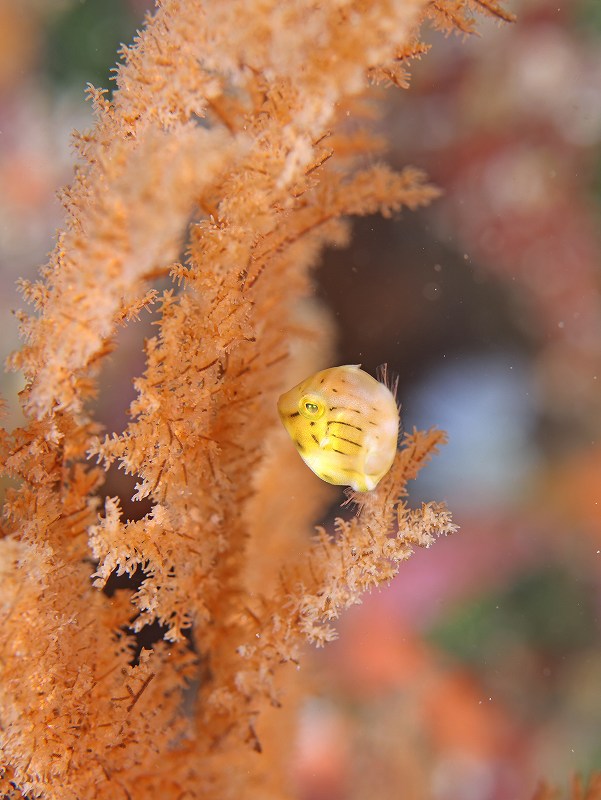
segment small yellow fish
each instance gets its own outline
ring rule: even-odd
[[[399,413],[394,395],[389,388],[355,365],[344,365],[317,372],[281,396],[278,402],[278,411],[282,421],[303,459],[313,472],[326,482],[337,485],[347,485],[360,492],[372,490],[389,470],[396,454],[399,425]]]

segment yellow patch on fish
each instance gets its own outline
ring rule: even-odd
[[[389,470],[396,454],[399,425],[399,413],[394,395],[389,388],[355,365],[346,365],[319,371],[279,397],[278,411],[282,421],[303,459],[313,472],[326,482],[337,485],[347,485],[360,492],[372,490]]]

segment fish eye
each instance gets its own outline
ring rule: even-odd
[[[305,396],[300,400],[299,409],[300,413],[307,418],[314,419],[321,417],[324,412],[324,408],[323,404],[313,397]]]

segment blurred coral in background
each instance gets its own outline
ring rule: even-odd
[[[478,22],[479,36],[428,34],[431,53],[411,63],[409,91],[381,93],[388,110],[380,126],[390,163],[421,167],[444,194],[424,211],[355,222],[350,247],[329,249],[318,272],[318,294],[336,315],[338,346],[333,363],[359,363],[372,372],[383,361],[398,375],[404,428],[440,426],[451,440],[418,480],[411,499],[444,498],[462,532],[413,557],[387,589],[377,589],[339,623],[340,640],[307,656],[315,673],[288,756],[301,800],[500,800],[531,797],[542,779],[568,793],[572,774],[601,771],[601,440],[601,13],[598,0],[515,0],[507,6],[518,16],[515,25]],[[20,304],[14,282],[43,263],[62,213],[54,192],[71,179],[70,130],[90,125],[90,108],[82,101],[87,81],[106,86],[119,42],[129,42],[150,3],[121,0],[26,0],[18,4],[0,0],[0,311],[5,317]],[[111,386],[143,371],[138,341],[152,330],[144,317],[136,332],[124,332],[119,361],[109,365],[109,383],[98,399],[98,419],[122,429],[131,397],[113,396]],[[133,481],[110,469],[106,494],[121,495],[128,514]],[[4,358],[18,346],[17,325],[5,328],[0,354]],[[20,377],[8,374],[0,394],[13,399]],[[19,409],[10,405],[9,428],[19,422]]]
[[[0,187],[0,312],[5,320],[17,306],[15,288],[18,277],[33,277],[46,258],[63,213],[56,192],[72,179],[73,159],[70,134],[91,124],[91,107],[84,99],[87,82],[109,85],[111,66],[121,42],[130,41],[149,4],[135,0],[107,0],[103,2],[73,2],[69,0],[24,0],[18,3],[0,0]],[[2,362],[18,346],[17,325],[4,327],[0,347]],[[18,410],[12,403],[20,377],[4,372],[0,378],[11,383],[1,393],[10,401],[11,424],[19,420]]]

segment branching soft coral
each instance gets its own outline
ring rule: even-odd
[[[0,436],[1,463],[18,485],[7,492],[0,547],[3,658],[0,685],[3,791],[47,798],[286,797],[275,732],[287,723],[283,710],[275,722],[270,707],[280,705],[284,663],[298,660],[302,641],[324,642],[332,638],[331,620],[370,587],[391,579],[413,545],[428,546],[435,536],[454,530],[447,511],[434,503],[412,511],[405,504],[406,485],[444,438],[437,432],[411,434],[379,489],[361,499],[361,513],[349,522],[339,521],[335,538],[321,530],[312,545],[307,535],[324,493],[278,429],[274,398],[319,364],[306,353],[329,351],[329,329],[302,307],[311,294],[311,271],[324,245],[347,241],[346,216],[418,207],[437,195],[418,170],[393,171],[361,160],[378,141],[356,131],[356,99],[375,77],[395,76],[398,64],[423,51],[416,38],[422,14],[468,30],[474,4],[496,13],[494,4],[451,0],[363,0],[318,4],[308,0],[228,1],[206,5],[198,0],[164,0],[124,57],[113,100],[92,89],[97,124],[76,138],[81,159],[73,185],[63,193],[67,218],[41,282],[22,285],[37,314],[21,317],[25,345],[10,361],[26,378],[22,399],[26,426]],[[158,299],[158,334],[146,342],[146,364],[125,431],[102,437],[89,409],[102,362],[114,347],[117,328]],[[118,500],[109,498],[98,516],[98,494],[105,470],[113,462],[137,477],[136,499],[149,498],[153,510],[137,521],[123,520]],[[166,627],[165,642],[133,659],[133,632],[156,620]],[[123,590],[110,597],[100,590],[113,572],[144,575],[133,597]],[[175,286],[159,295],[154,280],[171,275]],[[247,742],[266,752],[259,765]],[[288,698],[298,679],[288,670]],[[185,241],[186,264],[174,263]],[[195,654],[183,635],[191,628]],[[192,682],[195,700],[183,691]]]

